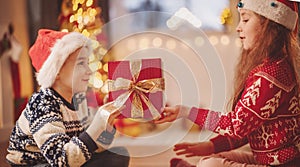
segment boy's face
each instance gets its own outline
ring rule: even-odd
[[[69,56],[62,67],[59,73],[59,80],[60,86],[64,88],[68,91],[72,91],[73,94],[80,92],[83,92],[87,90],[87,86],[89,79],[89,78],[92,73],[88,65],[88,57],[87,52],[88,54],[87,48],[83,47],[84,48],[78,49]]]
[[[253,48],[256,41],[258,37],[258,35],[262,35],[260,31],[261,31],[261,23],[259,17],[253,12],[249,10],[245,9],[240,9],[240,21],[236,29],[239,34],[241,41],[245,50],[248,50]]]

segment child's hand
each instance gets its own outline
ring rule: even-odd
[[[106,115],[105,113],[109,114],[107,121],[106,129],[109,131],[111,131],[113,127],[114,121],[121,113],[120,110],[122,109],[120,108],[115,107],[113,102],[108,102],[110,103],[107,103],[102,106],[98,109],[98,112],[104,112],[104,115]]]
[[[176,152],[176,155],[185,155],[186,157],[201,156],[207,156],[212,154],[213,152],[214,154],[214,147],[212,142],[210,141],[205,141],[207,142],[191,143],[180,143],[175,145],[173,150]]]
[[[113,125],[115,118],[117,118],[120,114],[120,108],[114,106],[113,102],[111,102],[103,105],[98,109],[90,125],[87,129],[86,131],[95,142],[97,139],[103,131],[106,131],[111,132],[114,130]]]
[[[188,116],[189,108],[184,106],[178,105],[174,106],[176,107],[166,107],[162,109],[162,115],[161,113],[162,117],[159,119],[154,121],[154,123],[159,124],[167,122],[171,122],[177,119],[178,118],[184,118]]]

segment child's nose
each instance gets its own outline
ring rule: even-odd
[[[88,65],[87,67],[86,75],[87,73],[87,75],[91,75],[92,73],[92,71]]]
[[[240,26],[240,24],[238,24],[236,28],[237,33],[238,32],[241,32],[242,30]]]

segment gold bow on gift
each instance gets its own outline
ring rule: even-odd
[[[138,77],[140,73],[142,64],[141,60],[138,60],[134,61],[130,61],[130,67],[131,73],[133,77],[133,80],[131,80],[123,78],[116,78],[116,80],[109,80],[107,81],[108,87],[109,92],[113,91],[124,90],[128,90],[122,94],[113,102],[115,107],[120,108],[123,106],[130,96],[132,94],[134,95],[133,96],[131,108],[131,117],[134,118],[143,118],[144,114],[142,105],[142,101],[146,104],[148,108],[154,119],[159,118],[160,114],[157,110],[153,105],[149,99],[144,93],[154,93],[158,91],[163,91],[165,88],[164,83],[164,79],[162,78],[147,79],[145,80],[137,81]]]

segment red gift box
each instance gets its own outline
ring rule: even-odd
[[[114,101],[115,106],[120,107],[122,106],[120,118],[134,118],[155,119],[160,117],[160,110],[163,106],[163,100],[164,80],[162,77],[161,63],[161,59],[139,59],[141,60],[121,61],[114,61],[108,62],[108,86],[109,94],[108,101]]]

